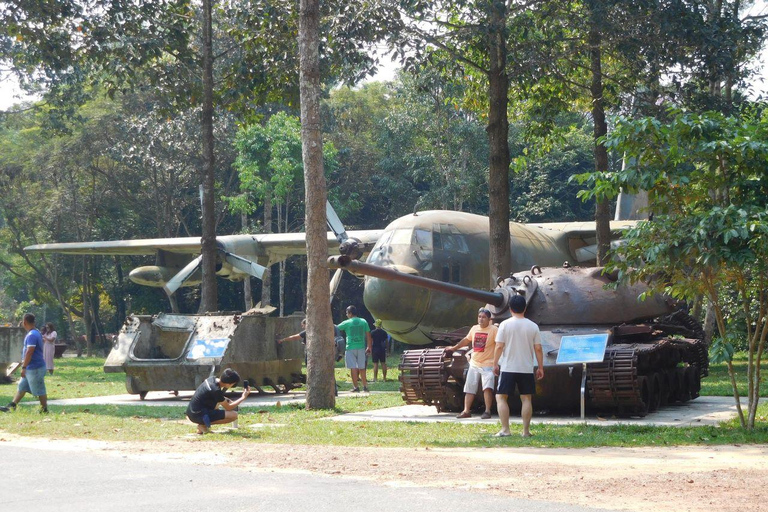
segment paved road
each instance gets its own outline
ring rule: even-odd
[[[154,458],[127,456],[109,452],[20,447],[8,442],[0,444],[0,487],[2,491],[2,510],[103,512],[142,511],[194,511],[198,510],[276,512],[284,511],[339,512],[411,512],[415,511],[466,512],[470,510],[542,512],[594,512],[607,509],[586,508],[542,501],[511,499],[480,492],[381,485],[368,481],[339,477],[328,477],[305,473],[265,472],[218,465],[204,465],[186,461],[158,460]]]

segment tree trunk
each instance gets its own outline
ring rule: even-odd
[[[494,286],[498,277],[507,276],[511,269],[511,260],[509,222],[510,215],[509,202],[509,170],[510,158],[508,142],[509,126],[507,116],[508,94],[509,83],[506,68],[506,60],[507,56],[505,31],[506,11],[506,3],[492,1],[490,16],[489,39],[490,66],[489,71],[489,116],[487,130],[490,148],[489,183],[489,221],[490,243],[489,253],[490,285]]]
[[[250,277],[247,275],[243,282],[244,296],[244,310],[247,311],[253,308],[253,302],[251,282]],[[247,232],[248,226],[248,222],[246,213],[242,212],[241,215],[241,221],[242,227],[244,232]]]
[[[89,294],[89,287],[88,268],[87,264],[88,258],[83,258],[82,289],[82,294],[81,294],[83,306],[83,320],[85,331],[86,355],[88,357],[92,357],[91,339],[92,327],[92,317],[88,298]],[[80,355],[82,349],[79,349],[79,355]]]
[[[604,145],[599,139],[607,134],[607,125],[605,115],[605,107],[603,93],[601,62],[601,49],[600,16],[594,1],[590,3],[590,28],[588,36],[588,41],[590,53],[592,79],[591,84],[592,115],[594,124],[594,146],[595,168],[598,173],[608,172],[608,157],[607,150]],[[597,245],[597,265],[605,265],[608,260],[608,253],[610,249],[610,208],[608,200],[598,198],[595,214]]]
[[[261,305],[264,307],[271,304],[271,280],[272,278],[271,265],[265,271],[262,278]],[[269,191],[264,198],[264,233],[272,233],[272,203]]]
[[[325,206],[327,194],[323,165],[320,112],[319,27],[319,0],[300,0],[299,37],[300,67],[300,90],[302,137],[302,156],[304,167],[305,191],[305,217],[308,275],[307,304],[307,384],[306,409],[334,408],[333,329],[329,299],[329,277],[327,265],[327,252]]]
[[[278,266],[279,270],[278,281],[278,302],[279,316],[284,316],[284,294],[285,272],[285,261],[281,261]],[[278,205],[277,210],[278,216],[277,220],[278,232],[285,232],[282,223],[282,211],[280,205]]]
[[[215,181],[214,172],[215,166],[213,124],[213,69],[212,30],[212,0],[203,0],[203,104],[201,118],[203,155],[202,170],[203,193],[202,210],[202,278],[200,312],[217,311],[216,257],[217,257],[215,227]]]
[[[115,288],[115,293],[116,323],[119,327],[123,325],[127,316],[127,310],[125,298],[125,286],[123,270],[120,262],[120,258],[116,256],[114,259],[118,282]]]

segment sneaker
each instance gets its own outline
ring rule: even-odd
[[[47,408],[48,407],[42,407],[39,409],[39,413],[42,414],[48,414],[49,412]]]
[[[480,418],[483,419],[490,419],[491,417],[491,413],[487,411],[484,411]]]
[[[0,406],[0,412],[10,412],[10,408],[4,406]]]
[[[367,387],[363,387],[363,392],[368,393],[369,391]]]
[[[358,387],[354,387],[351,391],[351,392],[356,393],[360,392],[360,389]]]
[[[8,412],[13,411],[16,409],[16,405],[14,402],[10,402],[4,407],[0,407],[0,412]]]

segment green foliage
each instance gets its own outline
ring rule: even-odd
[[[765,198],[768,193],[768,118],[763,105],[757,105],[736,117],[714,112],[699,114],[670,111],[671,122],[665,123],[649,118],[633,121],[620,117],[615,131],[606,138],[606,146],[625,153],[627,165],[622,171],[582,175],[578,179],[589,186],[583,197],[614,197],[622,189],[630,191],[648,190],[652,221],[641,223],[627,233],[624,244],[616,249],[616,257],[608,268],[617,270],[621,279],[650,281],[655,291],[664,292],[674,297],[690,299],[702,294],[713,304],[722,341],[715,343],[713,355],[719,360],[729,361],[731,336],[728,324],[727,298],[742,310],[749,355],[748,382],[749,417],[744,425],[753,428],[760,385],[760,360],[766,343],[768,302],[765,291],[768,280],[768,207]]]
[[[241,196],[225,197],[232,211],[253,214],[268,195],[273,205],[283,205],[290,196],[298,196],[303,198],[303,171],[301,133],[301,127],[299,118],[280,112],[270,117],[264,124],[258,123],[247,125],[239,129],[234,142],[238,152],[234,165],[238,173]],[[327,174],[335,168],[336,150],[329,141],[323,145],[324,163]]]
[[[735,351],[733,343],[727,338],[717,337],[712,342],[709,349],[709,354],[710,362],[715,364],[719,363],[732,362]]]

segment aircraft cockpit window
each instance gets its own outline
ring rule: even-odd
[[[454,225],[448,224],[433,224],[433,245],[436,250],[443,249],[441,250],[463,253],[469,253],[468,246],[465,238]]]
[[[432,234],[430,231],[421,229],[414,229],[413,236],[413,243],[421,249],[424,250],[432,250]]]
[[[390,243],[392,245],[411,245],[412,231],[414,230],[410,229],[394,229]]]

